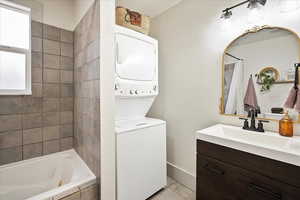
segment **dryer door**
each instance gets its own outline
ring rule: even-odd
[[[151,81],[155,79],[157,59],[156,50],[156,45],[149,42],[145,40],[138,39],[131,36],[126,35],[122,34],[116,34],[117,49],[116,62],[117,62],[116,67],[116,72],[119,78],[123,79],[141,81]]]

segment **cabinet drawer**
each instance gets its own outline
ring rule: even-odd
[[[238,191],[233,183],[237,180],[238,176],[237,178],[235,171],[223,164],[218,163],[212,160],[198,154],[197,157],[197,200],[235,200],[238,195]]]
[[[266,158],[252,154],[240,151],[226,147],[198,140],[197,143],[197,152],[204,155],[229,164],[266,176],[272,179],[275,179],[288,184],[298,187],[300,187],[300,167],[292,165],[278,161]]]
[[[271,179],[248,171],[234,166],[229,165],[211,158],[198,154],[197,157],[197,200],[207,200],[205,199],[214,200],[283,200],[300,200],[300,189],[280,182],[275,181]]]

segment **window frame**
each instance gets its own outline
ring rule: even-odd
[[[4,0],[0,0],[0,7],[12,10],[21,13],[27,14],[29,17],[29,44],[28,49],[18,48],[19,47],[14,47],[3,45],[0,44],[0,51],[8,52],[13,53],[18,53],[24,55],[26,60],[25,67],[25,89],[23,90],[9,89],[0,89],[0,96],[3,95],[32,95],[32,88],[31,67],[31,34],[31,20],[32,22],[31,13],[31,9],[27,7]]]

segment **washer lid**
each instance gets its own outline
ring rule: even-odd
[[[127,132],[132,131],[149,127],[165,124],[166,122],[162,120],[150,118],[138,118],[140,119],[124,120],[116,121],[115,124],[115,129],[117,134],[121,134]]]

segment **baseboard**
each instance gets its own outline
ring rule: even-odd
[[[196,176],[177,166],[169,162],[167,162],[167,170],[168,176],[172,178],[183,185],[187,187],[193,191],[196,191]]]

